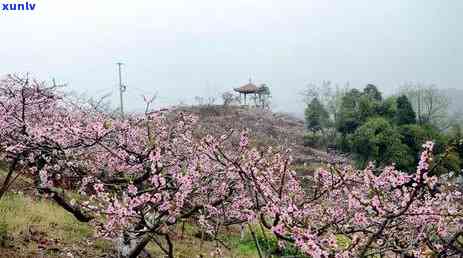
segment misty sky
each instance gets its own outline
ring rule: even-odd
[[[29,72],[44,81],[55,77],[60,82],[67,82],[70,89],[94,95],[112,92],[117,101],[116,61],[125,62],[124,81],[128,84],[127,101],[131,109],[141,109],[141,95],[158,91],[158,106],[167,106],[181,102],[192,103],[195,96],[219,96],[223,92],[246,83],[250,76],[257,83],[267,83],[271,88],[276,109],[301,114],[303,106],[299,93],[306,84],[329,80],[339,83],[350,82],[350,86],[361,87],[368,83],[374,83],[389,94],[406,81],[434,83],[443,88],[451,87],[463,89],[463,1],[397,0],[379,1],[363,0],[276,1],[266,0],[162,0],[151,1],[79,0],[28,0],[37,4],[35,11],[16,13],[0,12],[0,74]],[[4,1],[0,3],[22,1]]]

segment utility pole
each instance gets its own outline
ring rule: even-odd
[[[119,81],[120,101],[120,106],[121,116],[124,117],[123,100],[123,94],[126,90],[126,86],[122,84],[122,67],[123,63],[119,62],[117,63],[118,67]]]

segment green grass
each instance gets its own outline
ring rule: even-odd
[[[51,202],[44,200],[32,200],[30,197],[19,194],[8,193],[0,201],[0,222],[4,222],[8,225],[7,230],[13,232],[27,232],[32,226],[37,230],[47,232],[55,232],[54,237],[69,240],[75,240],[91,236],[92,232],[89,226],[86,224],[81,223],[60,207]]]
[[[301,253],[291,244],[287,242],[286,245],[283,249],[278,248],[278,241],[276,237],[267,229],[263,229],[256,225],[254,225],[255,234],[260,247],[263,253],[272,257],[284,257],[286,256],[291,257],[308,258]],[[240,236],[236,234],[227,236],[225,241],[230,245],[237,255],[242,255],[236,257],[258,257],[258,253],[255,242],[249,230],[247,230],[245,234],[243,239],[240,239]]]
[[[247,257],[245,256],[253,257],[257,257],[258,255],[254,242],[252,240],[250,235],[246,234],[245,239],[241,240],[239,235],[232,235],[226,236],[225,242],[238,254]]]
[[[96,256],[106,252],[111,248],[111,244],[107,241],[103,240],[95,240],[93,237],[94,232],[90,225],[78,221],[70,214],[54,203],[44,199],[34,199],[26,195],[14,193],[7,193],[0,201],[0,252],[19,250],[12,256],[22,255],[18,257],[33,257],[41,253],[46,254],[46,257],[63,257],[59,250],[72,247],[74,253]],[[1,249],[2,247],[11,249]],[[90,245],[88,241],[90,238]]]
[[[182,226],[181,224],[177,226],[174,242],[174,247],[177,258],[188,258],[201,256],[204,257],[210,257],[211,252],[215,250],[218,245],[221,249],[225,257],[236,258],[254,258],[258,256],[254,243],[251,239],[251,237],[246,234],[246,238],[240,242],[239,231],[235,229],[225,232],[221,232],[220,236],[220,240],[228,246],[232,250],[229,250],[220,244],[218,244],[214,241],[201,240],[199,237],[195,236],[199,231],[198,227],[191,223],[185,223],[183,239],[181,236],[181,230]],[[150,243],[146,249],[155,257],[162,257],[162,251],[154,244]]]

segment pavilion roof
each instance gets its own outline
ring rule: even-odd
[[[254,84],[250,82],[249,83],[237,88],[234,88],[234,91],[241,93],[247,94],[250,93],[257,93],[259,90],[259,88]]]

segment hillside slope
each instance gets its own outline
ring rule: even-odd
[[[191,113],[198,116],[201,133],[217,135],[225,134],[233,130],[239,132],[248,128],[256,146],[266,146],[270,145],[277,146],[281,146],[291,149],[295,164],[308,164],[324,162],[328,162],[332,157],[324,150],[317,150],[303,145],[303,139],[305,131],[303,120],[284,113],[274,113],[268,110],[257,108],[238,106],[230,106],[226,107],[219,105],[205,105],[201,106],[188,106],[176,107],[175,110]]]

